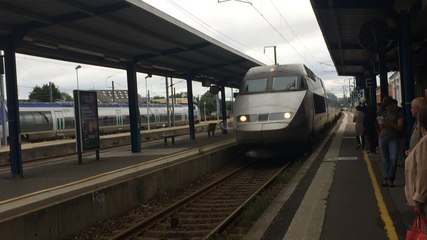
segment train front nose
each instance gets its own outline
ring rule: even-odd
[[[283,141],[284,136],[286,136],[286,131],[288,124],[286,123],[256,123],[254,124],[243,124],[236,127],[236,138],[239,143],[244,144],[272,144]]]

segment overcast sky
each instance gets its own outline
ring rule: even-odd
[[[277,59],[279,64],[298,63],[304,63],[326,82],[327,86],[338,96],[342,96],[344,86],[348,86],[348,77],[338,77],[328,51],[314,14],[309,0],[262,0],[240,1],[206,0],[146,0],[147,3],[212,37],[266,64],[274,64],[274,57],[273,48],[263,48],[267,46],[277,46]],[[111,89],[111,81],[115,82],[115,89],[127,89],[126,72],[122,70],[105,68],[78,63],[64,62],[18,54],[17,59],[18,83],[19,99],[27,99],[29,94],[36,85],[41,86],[49,82],[55,83],[60,90],[71,94],[73,89],[77,88],[75,67],[80,64],[82,68],[78,70],[80,90]],[[147,84],[152,96],[165,96],[165,90],[164,77],[153,76]],[[138,76],[138,93],[145,96],[145,74],[141,73]],[[174,79],[176,92],[186,92],[186,82],[180,79]],[[203,87],[197,82],[193,82],[194,96],[205,94],[208,89]],[[231,94],[231,90],[226,90],[227,99]]]

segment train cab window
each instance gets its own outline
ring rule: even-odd
[[[251,93],[258,92],[262,92],[266,91],[267,83],[267,78],[262,78],[264,79],[246,79],[245,84],[243,90],[244,93]]]
[[[299,77],[295,76],[277,76],[272,78],[272,89],[273,91],[294,90],[299,90],[300,88],[300,84]]]
[[[129,115],[125,115],[123,118],[123,124],[127,125],[130,124],[130,119]]]

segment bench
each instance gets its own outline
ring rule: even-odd
[[[170,138],[171,138],[172,142],[173,145],[174,143],[174,139],[177,135],[175,133],[171,132],[164,132],[162,138],[163,136],[164,141],[164,145],[167,146],[167,139]]]
[[[215,133],[216,127],[216,123],[209,123],[208,126],[207,130],[209,138],[210,136],[211,132],[212,134],[213,138]]]

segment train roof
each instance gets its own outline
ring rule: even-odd
[[[269,73],[273,75],[274,72],[286,72],[291,75],[303,75],[308,76],[313,79],[319,79],[312,71],[303,64],[285,64],[283,65],[276,65],[262,66],[254,67],[248,70],[245,77],[249,75],[255,75]]]
[[[72,102],[19,102],[19,107],[57,107],[55,108],[62,107],[74,107],[74,103]],[[98,107],[108,107],[112,108],[119,107],[128,107],[128,103],[98,103]],[[149,106],[152,107],[157,107],[161,108],[162,107],[166,107],[166,104],[156,103],[150,103]],[[179,104],[175,104],[174,107],[181,108],[188,107],[185,105]],[[145,105],[147,104],[141,104],[138,106],[143,107],[147,106]]]

